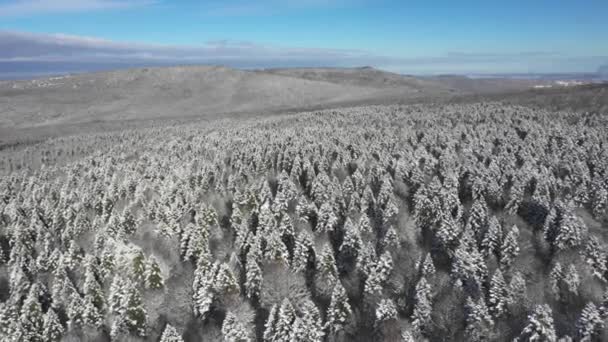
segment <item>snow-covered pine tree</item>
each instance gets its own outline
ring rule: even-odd
[[[225,342],[249,342],[253,341],[251,334],[244,325],[238,321],[234,313],[229,311],[226,315],[222,324],[222,334]]]
[[[290,264],[292,269],[295,273],[302,272],[306,270],[311,252],[312,250],[314,253],[314,247],[312,242],[312,238],[311,234],[307,231],[303,229],[298,235],[295,242],[295,246],[292,259]]]
[[[147,261],[145,269],[144,280],[146,288],[151,289],[161,289],[164,285],[164,281],[161,269],[153,254]]]
[[[498,268],[491,279],[488,297],[488,306],[491,313],[493,317],[497,319],[501,317],[506,313],[507,307],[511,300],[511,295],[508,288],[501,271]]]
[[[579,288],[580,284],[580,278],[577,270],[574,264],[571,264],[568,269],[568,270],[564,276],[563,280],[566,288],[570,294],[574,295],[578,295]]]
[[[594,341],[599,335],[599,334],[605,325],[605,319],[601,316],[600,312],[596,306],[593,302],[589,302],[584,308],[581,313],[580,317],[577,322],[576,325],[580,339],[580,341]]]
[[[494,323],[484,300],[481,296],[476,303],[471,297],[468,297],[465,305],[466,319],[466,324],[465,333],[469,341],[474,342],[479,342],[484,341],[489,338],[494,326]]]
[[[376,313],[375,311],[376,318],[375,325],[379,325],[386,321],[396,319],[398,318],[398,313],[395,304],[392,300],[387,298],[383,298],[378,304],[376,308]]]
[[[352,315],[352,310],[345,290],[340,281],[337,281],[332,293],[330,304],[327,310],[326,327],[329,334],[334,334],[340,331],[342,331]]]
[[[182,337],[177,330],[177,329],[170,324],[167,324],[164,329],[159,342],[184,342],[184,341]]]
[[[42,333],[42,341],[56,342],[60,341],[64,333],[64,328],[61,323],[54,309],[49,308],[44,317]]]
[[[492,255],[499,255],[502,242],[502,228],[498,220],[495,216],[491,216],[489,220],[488,229],[484,236],[481,244],[481,248],[483,255],[487,258]]]
[[[276,321],[275,328],[274,341],[279,342],[292,342],[292,327],[296,317],[295,310],[292,304],[288,298],[284,298],[279,309],[278,313],[278,317]]]
[[[528,321],[521,334],[520,337],[523,341],[539,341],[554,342],[557,340],[551,308],[546,304],[542,304],[540,305],[536,305],[533,310],[528,316]]]
[[[431,318],[432,308],[432,298],[431,287],[425,277],[421,277],[416,286],[415,291],[415,300],[413,313],[411,318],[414,331],[423,334],[427,328]]]
[[[39,299],[40,290],[38,285],[35,282],[30,288],[28,295],[22,305],[17,326],[17,331],[16,333],[20,341],[43,342],[43,327],[44,319]]]
[[[245,288],[246,296],[251,299],[256,297],[259,295],[262,281],[263,281],[262,271],[258,263],[254,254],[248,252],[247,256],[246,267],[246,279],[244,284]]]
[[[276,334],[276,325],[279,318],[279,310],[276,304],[272,306],[270,312],[266,322],[264,326],[263,341],[268,342],[274,342]]]
[[[519,232],[518,227],[514,225],[508,233],[502,243],[500,250],[500,265],[504,271],[511,266],[515,259],[519,254],[519,243],[518,245]]]

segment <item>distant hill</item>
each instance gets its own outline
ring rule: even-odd
[[[606,65],[600,66],[597,73],[603,78],[608,79],[608,64]]]
[[[374,104],[405,103],[417,99],[447,98],[459,95],[493,93],[506,90],[521,90],[530,88],[529,82],[510,80],[481,80],[455,76],[427,77],[405,76],[368,67],[358,68],[305,68],[260,70],[246,71],[217,66],[181,66],[144,68],[81,74],[23,81],[0,81],[0,129],[4,128],[3,134],[18,132],[12,128],[34,128],[51,132],[66,130],[69,125],[76,126],[91,123],[104,127],[111,122],[158,119],[203,118],[214,116],[267,114]]]

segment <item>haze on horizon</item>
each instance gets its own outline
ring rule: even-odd
[[[369,65],[380,69],[407,74],[474,74],[595,72],[608,63],[608,44],[602,44],[608,35],[608,25],[605,20],[608,4],[604,1],[520,1],[501,2],[473,1],[466,2],[434,1],[432,7],[427,1],[311,0],[212,1],[122,0],[0,0],[0,78],[70,72],[78,72],[140,66],[199,64],[217,64],[240,68],[305,67],[349,67]]]

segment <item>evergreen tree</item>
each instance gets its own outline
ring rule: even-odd
[[[144,278],[145,282],[145,286],[150,289],[159,289],[164,286],[164,282],[161,269],[154,256],[151,256],[146,264]]]
[[[605,319],[601,316],[600,312],[594,303],[589,302],[585,307],[581,313],[581,315],[576,325],[581,341],[591,341],[598,337],[600,331],[604,328],[605,324]]]
[[[481,245],[482,251],[485,258],[489,257],[491,255],[499,255],[502,242],[502,229],[500,224],[495,216],[491,216],[489,220],[489,225],[488,230],[484,236]]]
[[[569,210],[564,213],[561,222],[558,228],[557,235],[553,243],[556,249],[561,250],[576,247],[582,244],[587,233],[587,228],[583,220]]]
[[[44,317],[42,333],[42,341],[56,342],[60,341],[64,333],[64,329],[57,315],[53,309],[49,308]]]
[[[580,284],[580,278],[574,264],[571,264],[568,269],[563,279],[565,284],[568,291],[569,292],[574,295],[578,295],[578,292]]]
[[[528,321],[521,334],[521,339],[525,341],[538,341],[555,342],[557,339],[551,309],[547,304],[534,306],[533,312],[528,315]]]
[[[305,271],[307,267],[310,253],[314,249],[311,235],[305,230],[299,233],[295,242],[295,246],[291,263],[292,270],[296,273]]]
[[[161,342],[184,342],[183,338],[182,337],[179,333],[176,328],[174,328],[171,324],[167,324],[161,336],[160,341]]]
[[[493,276],[491,280],[490,285],[488,301],[490,311],[495,318],[499,318],[506,313],[508,303],[511,301],[509,290],[503,276],[499,268]]]
[[[265,327],[263,335],[263,340],[266,342],[274,342],[276,334],[276,327],[279,316],[277,305],[276,304],[272,306],[269,315],[264,327]]]
[[[40,290],[37,284],[33,284],[30,289],[28,295],[21,308],[18,325],[18,331],[19,339],[22,341],[34,342],[43,341],[43,327],[44,319],[41,306],[38,297],[39,299]]]
[[[342,284],[338,281],[335,286],[331,298],[330,305],[327,311],[327,315],[326,328],[330,334],[334,334],[340,331],[342,331],[350,318],[352,314],[351,306],[350,306],[346,292]]]
[[[285,298],[282,303],[278,312],[278,317],[275,326],[275,330],[274,341],[279,342],[291,342],[292,331],[292,327],[296,317],[294,309],[289,299]]]
[[[515,259],[519,253],[519,247],[518,242],[519,232],[518,227],[514,225],[509,232],[505,238],[502,244],[500,252],[500,264],[503,269],[508,269],[512,264]]]
[[[247,255],[245,288],[247,298],[253,298],[258,296],[260,292],[261,286],[263,280],[262,271],[256,260],[255,256],[251,253]]]
[[[465,333],[468,339],[472,342],[478,342],[483,341],[489,338],[494,326],[494,322],[482,296],[476,303],[471,297],[468,297],[465,305],[466,317],[466,324]]]
[[[224,338],[224,341],[231,342],[248,342],[253,340],[250,335],[245,326],[237,320],[237,318],[234,313],[228,312],[225,317],[222,326],[222,334]]]
[[[423,276],[418,282],[415,289],[416,293],[415,298],[414,308],[412,316],[412,325],[415,331],[421,333],[425,332],[428,327],[431,318],[432,308],[432,298],[431,287]]]
[[[376,311],[376,325],[378,325],[385,321],[397,319],[398,317],[398,313],[396,307],[394,303],[391,299],[383,298],[378,304]]]

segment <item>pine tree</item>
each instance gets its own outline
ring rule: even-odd
[[[253,340],[250,335],[245,326],[237,320],[237,318],[234,313],[228,312],[225,317],[222,326],[222,334],[224,338],[224,341],[231,342],[249,342]]]
[[[263,335],[263,340],[266,342],[274,342],[276,334],[276,327],[279,316],[277,305],[276,304],[272,306],[269,315],[264,327],[265,327]]]
[[[428,283],[424,277],[421,277],[416,286],[415,291],[416,291],[414,308],[412,316],[412,325],[415,331],[421,333],[425,332],[428,327],[431,318],[432,308],[432,300],[431,287]]]
[[[320,311],[316,306],[311,300],[307,299],[301,305],[301,309],[302,315],[301,319],[302,325],[304,332],[301,340],[309,342],[322,342],[324,337],[323,324]]]
[[[41,306],[38,298],[39,296],[40,290],[37,284],[33,284],[30,289],[28,295],[21,308],[18,325],[18,332],[21,341],[36,342],[38,341],[43,342],[43,327],[44,319]]]
[[[502,244],[500,252],[500,264],[503,269],[508,269],[512,264],[519,253],[519,247],[518,242],[519,232],[518,227],[514,225],[509,232],[505,238]]]
[[[246,278],[244,286],[245,286],[246,296],[249,298],[253,298],[258,296],[260,292],[261,286],[263,280],[262,271],[259,265],[256,260],[255,256],[250,253],[247,255],[246,272]]]
[[[544,304],[535,306],[533,312],[529,314],[528,321],[521,334],[521,339],[525,341],[538,341],[555,342],[557,339],[551,309],[547,304]]]
[[[294,309],[289,299],[285,298],[282,303],[280,307],[278,312],[278,316],[275,327],[275,332],[274,341],[279,342],[288,342],[292,341],[291,336],[292,331],[292,327],[296,317]]]
[[[376,325],[378,325],[385,321],[396,319],[398,318],[398,313],[396,307],[394,303],[391,299],[383,298],[378,304],[375,314],[376,314]]]
[[[364,292],[365,294],[372,295],[380,293],[383,289],[384,284],[388,279],[393,269],[393,265],[392,258],[389,252],[387,251],[369,268],[366,280],[365,279]]]
[[[350,318],[352,314],[351,306],[350,306],[346,292],[342,284],[338,281],[335,286],[331,298],[330,305],[327,311],[326,329],[332,334],[342,331]]]
[[[508,303],[511,301],[509,290],[503,276],[499,268],[493,276],[490,283],[489,295],[488,304],[490,311],[495,318],[499,318],[506,313]]]
[[[601,316],[600,312],[594,303],[589,302],[585,307],[581,313],[581,315],[576,325],[581,341],[590,341],[594,340],[599,335],[600,331],[604,328],[605,324],[605,320]]]
[[[64,333],[64,329],[57,315],[53,309],[49,308],[47,312],[44,316],[43,326],[42,333],[42,341],[56,342],[60,341]]]
[[[489,257],[491,255],[499,255],[500,249],[502,242],[502,229],[500,224],[495,216],[492,216],[489,220],[489,225],[488,230],[484,236],[481,245],[482,251],[485,258]]]
[[[164,282],[161,269],[154,256],[151,256],[146,264],[144,278],[145,282],[145,286],[150,289],[159,289],[164,286]]]
[[[167,324],[161,336],[160,341],[161,342],[184,342],[183,338],[182,337],[179,333],[176,328],[174,328],[171,324]]]
[[[561,284],[564,278],[564,275],[561,264],[562,263],[556,262],[552,270],[549,275],[549,281],[551,289],[551,291],[557,300],[558,299],[559,299],[561,295]]]
[[[299,233],[295,243],[295,246],[291,263],[292,270],[296,273],[305,271],[308,265],[311,250],[314,250],[314,248],[311,235],[305,230]]]
[[[461,242],[454,255],[451,274],[454,279],[459,279],[468,293],[473,296],[477,296],[481,289],[487,275],[487,267],[483,258],[474,244],[473,238],[465,231],[465,235],[461,238]]]
[[[574,264],[571,264],[568,269],[568,270],[563,279],[567,289],[570,293],[574,295],[578,295],[578,292],[580,284],[580,278]]]
[[[587,233],[587,227],[582,219],[569,210],[567,210],[563,215],[561,222],[558,228],[557,235],[554,240],[553,245],[559,250],[576,247],[582,244]]]
[[[84,322],[83,317],[84,319],[85,308],[83,299],[79,293],[75,291],[72,291],[69,298],[69,302],[67,306],[68,327],[71,330],[81,326]]]
[[[133,258],[132,263],[132,275],[135,280],[140,281],[146,280],[145,279],[145,275],[146,267],[145,256],[142,250],[138,250]]]
[[[147,314],[139,291],[134,283],[129,283],[126,294],[126,301],[125,316],[122,318],[125,319],[130,330],[138,336],[142,337],[146,336],[147,322]]]
[[[428,278],[433,276],[435,274],[436,270],[430,253],[428,253],[424,256],[423,260],[422,258],[417,262],[416,267],[419,271],[420,276]]]
[[[347,218],[344,225],[344,237],[342,243],[340,247],[340,253],[347,255],[356,257],[360,248],[362,244],[362,240],[358,230],[353,224],[349,217]]]
[[[319,209],[317,225],[315,231],[318,235],[324,232],[329,232],[333,231],[338,220],[336,216],[330,203],[328,202],[324,202]]]
[[[416,342],[414,338],[412,333],[408,330],[404,330],[401,335],[401,342]]]
[[[472,342],[478,342],[483,341],[489,337],[494,326],[494,322],[482,296],[476,303],[471,297],[468,297],[465,305],[466,317],[466,324],[465,333],[468,339]]]

